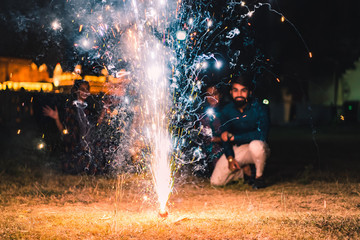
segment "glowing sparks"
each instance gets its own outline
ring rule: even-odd
[[[222,62],[217,60],[215,64],[215,66],[218,70],[219,69],[222,67]]]
[[[56,20],[52,22],[51,25],[53,30],[61,30],[61,24]]]
[[[100,63],[102,67],[106,67],[106,79],[111,77],[120,78],[129,76],[132,82],[130,88],[136,97],[124,92],[123,104],[138,104],[139,126],[135,131],[145,146],[140,155],[146,166],[151,171],[161,214],[167,214],[166,205],[173,186],[173,174],[179,167],[192,161],[198,161],[205,153],[199,146],[193,147],[192,135],[199,135],[200,131],[193,124],[199,120],[198,111],[204,102],[203,88],[207,85],[206,79],[202,77],[202,72],[213,71],[217,73],[228,68],[232,71],[236,68],[241,53],[232,47],[232,42],[235,37],[240,41],[244,40],[244,46],[253,45],[252,39],[241,39],[241,35],[248,36],[246,32],[251,24],[249,20],[255,12],[263,3],[248,7],[244,1],[229,1],[229,5],[219,18],[204,8],[189,8],[187,2],[177,1],[177,9],[165,0],[145,1],[131,0],[124,4],[124,12],[113,13],[117,12],[116,5],[107,5],[107,1],[103,1],[101,12],[91,8],[91,21],[82,20],[79,25],[77,42],[79,52],[87,52],[88,56],[84,54],[82,60]],[[213,49],[232,49],[226,53],[227,57],[216,58]],[[214,109],[208,109],[206,114],[215,118]],[[256,60],[268,63],[268,59],[255,56]],[[242,70],[247,71],[250,66],[241,66]],[[288,21],[280,13],[281,21]],[[230,24],[228,20],[238,22],[234,25]],[[263,104],[269,104],[268,100],[264,99]],[[144,196],[143,200],[147,201],[149,196]],[[280,82],[280,78],[276,78],[276,82]],[[62,134],[68,134],[66,129]],[[309,56],[313,57],[310,51]]]
[[[181,41],[186,39],[186,32],[184,31],[178,31],[176,34],[176,38]]]
[[[208,66],[208,62],[204,61],[201,65],[202,68],[206,69]]]
[[[207,109],[206,113],[211,116],[214,116],[215,113],[213,108],[208,108],[210,109]]]
[[[83,39],[81,42],[81,46],[85,49],[91,48],[90,47],[90,41],[87,39]]]

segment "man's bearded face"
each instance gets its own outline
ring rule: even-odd
[[[241,108],[247,104],[248,100],[249,92],[248,88],[240,84],[236,83],[235,82],[232,86],[230,93],[234,102],[236,106],[236,107]]]
[[[236,106],[236,107],[240,107],[239,108],[244,106],[247,102],[248,101],[247,98],[243,97],[235,97],[237,98],[233,99]]]

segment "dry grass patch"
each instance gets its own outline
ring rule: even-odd
[[[155,199],[149,176],[124,175],[117,178],[78,176],[65,176],[48,174],[39,179],[11,178],[1,177],[0,191],[0,207],[2,214],[0,221],[0,239],[7,239],[325,239],[338,239],[359,238],[360,227],[360,183],[337,183],[313,182],[307,185],[295,183],[283,183],[274,185],[262,190],[255,191],[239,183],[223,188],[213,188],[206,182],[195,180],[182,185],[176,185],[168,204],[170,216],[164,219],[158,216]]]

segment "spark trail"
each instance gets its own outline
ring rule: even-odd
[[[266,7],[270,12],[283,16],[266,3],[247,4],[242,1],[195,1],[185,0],[171,1],[159,0],[155,1],[125,0],[121,2],[105,0],[101,2],[69,1],[76,24],[77,38],[75,45],[80,56],[95,68],[105,68],[113,77],[118,77],[122,68],[126,68],[130,74],[131,81],[127,89],[126,96],[132,104],[127,106],[138,118],[135,134],[126,135],[123,141],[134,142],[140,139],[144,144],[141,155],[143,160],[151,171],[160,209],[164,210],[174,183],[174,172],[179,171],[184,165],[195,164],[207,155],[202,149],[203,141],[201,137],[202,131],[198,126],[198,122],[203,115],[199,114],[205,99],[204,86],[211,80],[211,68],[226,69],[226,74],[214,80],[219,84],[227,84],[233,73],[251,72],[255,75],[254,82],[263,71],[271,71],[271,61],[255,46],[254,35],[251,19],[259,8]]]

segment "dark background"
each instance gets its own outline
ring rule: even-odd
[[[360,8],[360,1],[352,0],[340,2],[333,0],[326,1],[322,0],[315,1],[305,0],[301,1],[272,0],[263,2],[270,2],[272,9],[285,16],[287,22],[281,23],[279,14],[269,11],[266,5],[256,10],[252,20],[255,27],[257,46],[276,62],[274,72],[278,75],[289,73],[307,71],[306,74],[317,75],[323,75],[330,71],[340,75],[354,63],[360,57],[360,32],[358,26],[360,19],[358,12]],[[74,62],[78,61],[79,53],[73,46],[78,33],[78,23],[72,23],[76,9],[67,8],[66,1],[60,0],[47,1],[41,0],[2,0],[0,11],[0,56],[16,57],[33,59],[37,64],[46,63],[51,70],[59,61],[66,70],[73,70]],[[51,23],[57,18],[61,24],[62,31],[54,31],[51,27]],[[248,1],[249,6],[262,1]],[[313,59],[309,60],[308,51],[312,51]],[[214,2],[215,9],[222,1]],[[97,1],[88,1],[90,6]]]

